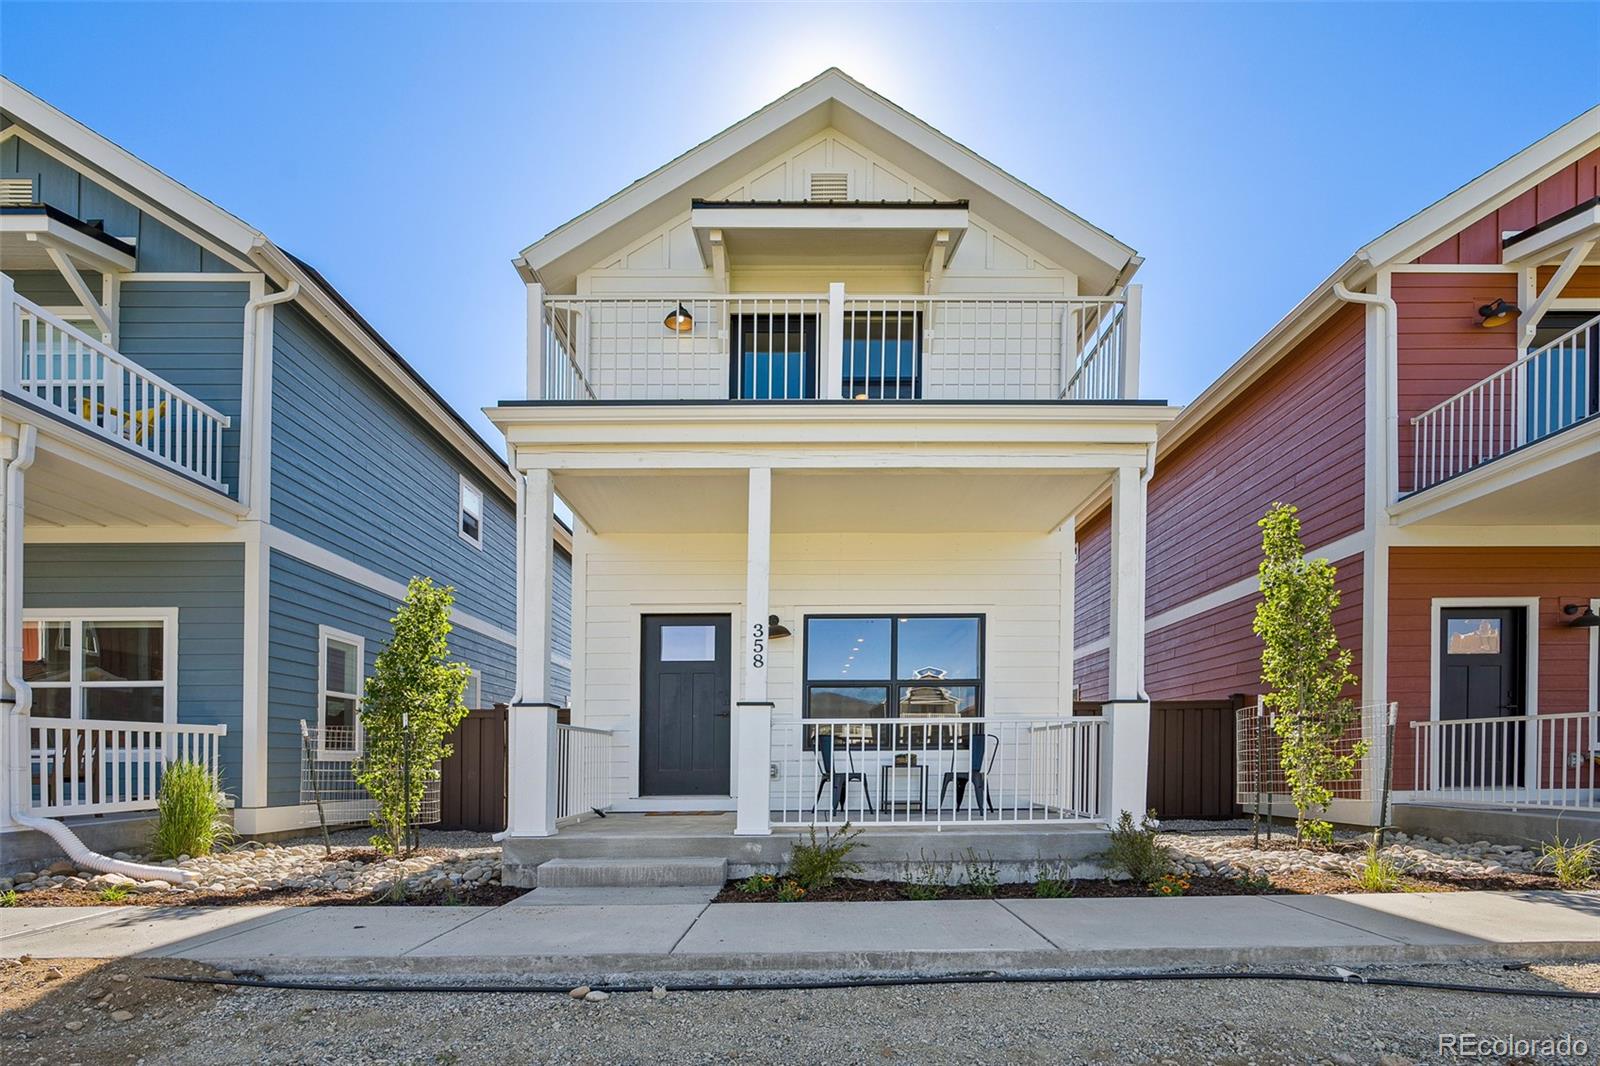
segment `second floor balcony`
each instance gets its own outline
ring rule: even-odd
[[[823,294],[773,294],[541,296],[530,318],[529,398],[534,400],[647,402],[670,401],[1112,401],[1138,398],[1139,288],[1131,285],[1123,297],[1066,297],[1023,295],[855,295],[836,282]]]
[[[30,405],[59,422],[110,442],[226,496],[230,492],[224,472],[225,439],[231,431],[231,418],[145,368],[110,345],[41,306],[17,294],[6,277],[0,307],[0,384],[8,397]]]

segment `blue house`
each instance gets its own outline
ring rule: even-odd
[[[312,729],[320,760],[354,759],[362,744],[355,707],[408,579],[419,574],[456,588],[452,653],[472,667],[468,703],[485,707],[512,699],[516,637],[516,484],[501,454],[485,442],[318,272],[245,223],[18,87],[0,79],[0,455],[4,548],[5,803],[0,805],[0,847],[23,816],[61,818],[101,837],[116,815],[152,808],[156,765],[180,756],[216,760],[241,833],[275,833],[315,824],[315,810],[301,803],[302,720]],[[563,692],[570,627],[557,595],[551,670]],[[570,567],[570,533],[556,526],[556,567]]]

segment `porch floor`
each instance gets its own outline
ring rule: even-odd
[[[1516,799],[1508,799],[1501,804],[1463,803],[1433,798],[1394,801],[1391,820],[1396,827],[1410,834],[1468,842],[1483,840],[1534,848],[1557,839],[1570,843],[1600,838],[1600,810],[1519,805]]]
[[[558,858],[646,859],[693,858],[726,859],[731,877],[783,870],[794,843],[807,837],[807,826],[774,824],[771,836],[735,836],[735,814],[715,813],[700,815],[627,813],[611,813],[566,825],[551,837],[507,837],[503,844],[506,884],[532,884],[533,871],[546,860]],[[996,864],[1004,880],[1022,879],[1039,860],[1067,860],[1087,869],[1107,847],[1108,832],[1101,823],[989,824],[971,818],[963,822],[868,825],[859,839],[860,849],[852,856],[863,864],[865,878],[901,877],[907,864],[964,858],[969,851]]]

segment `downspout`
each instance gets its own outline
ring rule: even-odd
[[[1158,443],[1155,439],[1147,445],[1147,459],[1144,472],[1141,477],[1141,491],[1145,500],[1145,529],[1141,539],[1144,545],[1145,555],[1144,565],[1140,567],[1140,579],[1139,598],[1141,612],[1145,612],[1141,626],[1143,645],[1140,656],[1137,688],[1139,696],[1148,702],[1149,696],[1146,687],[1146,666],[1149,637],[1146,594],[1149,551],[1149,488],[1155,472]]]
[[[1398,308],[1392,296],[1353,292],[1340,280],[1332,285],[1332,293],[1338,298],[1345,301],[1379,308],[1384,319],[1383,331],[1384,366],[1381,378],[1384,394],[1381,398],[1384,423],[1383,446],[1385,459],[1379,468],[1382,472],[1382,483],[1378,487],[1377,497],[1382,506],[1386,507],[1396,486],[1396,471],[1391,465],[1398,448],[1398,433],[1397,414],[1391,414],[1395,385]]]
[[[248,454],[243,457],[241,479],[248,479],[248,503],[252,514],[259,513],[261,501],[256,499],[257,480],[251,472],[263,458],[256,454],[261,431],[260,420],[253,417],[256,408],[270,383],[260,380],[263,363],[256,350],[259,312],[264,308],[295,299],[300,293],[300,284],[291,280],[288,285],[278,293],[251,298],[245,305],[242,351],[250,361],[251,373],[249,402],[245,409],[252,417],[248,427],[249,437]]]
[[[3,600],[7,649],[4,678],[14,693],[13,736],[11,818],[16,824],[49,835],[78,867],[145,880],[162,880],[179,884],[194,880],[196,875],[175,868],[141,864],[112,859],[90,850],[66,825],[57,820],[38,817],[27,812],[23,789],[30,776],[28,735],[25,721],[32,707],[32,690],[22,675],[21,665],[23,530],[25,511],[23,499],[24,473],[33,463],[36,451],[37,429],[31,425],[21,426],[16,457],[6,471],[6,532]]]

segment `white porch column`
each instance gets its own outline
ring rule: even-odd
[[[1105,740],[1110,749],[1102,755],[1103,813],[1113,822],[1123,809],[1138,817],[1146,810],[1150,708],[1144,692],[1146,487],[1139,467],[1120,467],[1113,479],[1111,506],[1111,589],[1108,682],[1109,699],[1102,712],[1108,723]]]
[[[527,400],[545,399],[545,371],[544,286],[537,282],[528,282],[527,287],[527,325],[526,348]]]
[[[829,400],[842,398],[851,399],[843,392],[844,346],[844,318],[845,286],[841,281],[829,284],[828,302],[827,333],[822,357],[821,378],[818,384],[818,399]]]
[[[747,544],[747,575],[741,697],[737,702],[734,733],[736,785],[736,835],[770,835],[769,765],[772,704],[768,697],[768,627],[771,560],[771,494],[772,474],[770,468],[749,469]]]
[[[549,470],[537,469],[519,476],[517,606],[518,610],[517,695],[508,716],[508,836],[547,836],[555,834],[558,780],[557,707],[548,697],[551,634],[553,481]]]
[[[1142,304],[1142,285],[1128,285],[1126,291],[1124,354],[1119,395],[1121,399],[1135,399],[1139,397]]]
[[[12,825],[11,813],[14,789],[18,787],[18,774],[23,772],[24,760],[19,756],[24,745],[19,718],[15,713],[15,694],[7,680],[6,666],[11,663],[14,646],[11,636],[13,625],[20,625],[20,620],[13,618],[9,602],[0,594],[0,830]],[[9,469],[15,454],[15,439],[8,436],[0,436],[0,590],[6,589],[11,561],[9,547],[11,528],[7,487]],[[10,278],[3,278],[4,287],[9,292]],[[8,363],[13,356],[8,346],[5,358]]]

